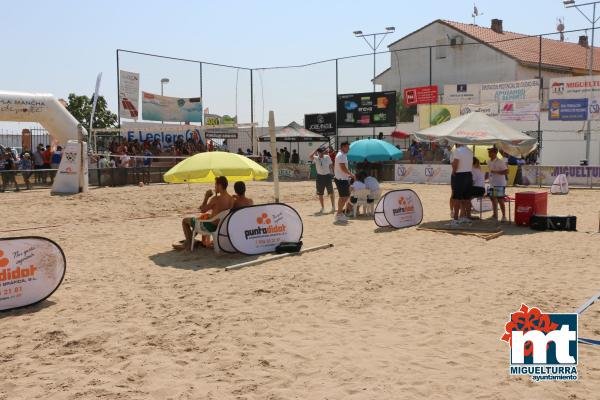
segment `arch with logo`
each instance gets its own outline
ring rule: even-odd
[[[66,271],[66,259],[64,253],[58,244],[49,239],[35,236],[4,238],[0,239],[0,286],[3,290],[0,294],[0,311],[6,311],[34,305],[46,299],[56,291],[62,282]]]
[[[421,201],[417,193],[409,189],[391,191],[385,194],[379,201],[374,212],[374,221],[378,227],[392,227],[398,229],[419,225],[422,221],[423,217],[423,209]]]
[[[234,210],[226,216],[219,226],[219,230],[217,238],[219,248],[225,253],[239,253],[247,255],[255,255],[273,252],[281,242],[298,242],[302,239],[303,231],[303,222],[297,211],[288,205],[281,203],[271,203],[269,204],[255,205]]]

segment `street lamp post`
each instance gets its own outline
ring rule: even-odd
[[[161,96],[164,96],[164,84],[168,84],[170,82],[169,78],[162,78],[160,82],[161,84]],[[161,121],[161,123],[164,123],[164,121]]]
[[[355,36],[362,38],[373,51],[373,92],[377,91],[376,90],[376,85],[375,81],[376,75],[376,56],[377,50],[387,35],[395,31],[395,27],[386,27],[385,32],[373,33],[366,34],[359,30],[353,32]],[[377,42],[377,36],[382,36],[381,41]],[[366,37],[372,37],[373,41],[372,44]],[[373,137],[375,137],[375,127],[373,127]]]
[[[589,76],[593,76],[594,66],[594,55],[595,33],[595,25],[600,18],[596,18],[596,9],[600,1],[596,1],[577,4],[575,0],[563,0],[564,8],[574,8],[588,20],[592,25],[591,44],[589,62]],[[585,164],[589,166],[590,160],[591,134],[591,121],[588,117],[586,133],[586,149]],[[592,15],[590,19],[579,7],[592,6]]]

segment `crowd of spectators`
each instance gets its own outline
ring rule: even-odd
[[[16,149],[0,146],[0,192],[4,192],[8,188],[14,186],[16,191],[20,191],[20,186],[17,180],[17,175],[20,174],[23,179],[23,183],[26,189],[31,189],[31,178],[33,174],[35,184],[53,184],[57,169],[62,158],[62,147],[58,146],[53,150],[50,145],[46,145],[39,143],[34,152],[26,148],[20,154]]]

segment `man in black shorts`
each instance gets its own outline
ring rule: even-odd
[[[456,144],[456,148],[452,155],[452,176],[451,180],[452,194],[453,216],[452,225],[457,225],[469,222],[468,211],[471,206],[471,190],[473,181],[472,174],[473,152],[464,145]]]
[[[317,177],[316,178],[316,191],[321,207],[319,214],[324,213],[324,193],[326,189],[331,201],[331,213],[335,212],[335,201],[332,182],[333,166],[333,162],[329,156],[325,152],[325,148],[320,147],[310,155],[316,168]]]
[[[340,150],[336,156],[335,160],[334,171],[335,181],[338,192],[338,208],[334,223],[342,223],[347,221],[347,218],[344,213],[345,206],[350,196],[350,179],[354,178],[354,176],[350,171],[348,165],[347,153],[348,153],[350,147],[348,142],[345,142],[340,145]]]

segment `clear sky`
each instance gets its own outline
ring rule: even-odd
[[[0,76],[0,90],[47,92],[65,98],[69,93],[92,94],[97,72],[103,72],[101,92],[107,99],[111,108],[116,111],[116,49],[120,48],[227,64],[255,67],[302,63],[342,56],[369,52],[367,45],[352,35],[353,30],[380,31],[387,26],[395,26],[397,31],[386,39],[382,47],[439,18],[472,23],[473,0],[431,0],[327,1],[243,0],[199,1],[107,0],[97,1],[65,0],[31,0],[27,2],[3,1],[0,17],[2,66]],[[304,113],[333,111],[335,107],[335,68],[333,63],[300,70],[283,70],[255,73],[255,116],[261,124],[270,109],[275,110],[277,123],[287,123],[294,119],[301,123]],[[533,34],[555,31],[557,17],[565,17],[567,29],[585,28],[590,24],[574,9],[565,10],[561,0],[481,0],[476,2],[482,15],[477,20],[478,25],[489,26],[491,18],[504,19],[504,30]],[[123,55],[120,68],[141,73],[141,90],[160,92],[160,78],[167,77],[172,80],[165,88],[165,95],[196,97],[199,93],[199,73],[197,65]],[[204,66],[204,106],[218,114],[240,114],[240,122],[249,121],[249,72]],[[372,57],[340,63],[340,92],[369,91],[372,72]],[[378,72],[389,66],[389,55],[378,57]],[[567,40],[576,40],[576,35],[567,35]]]

